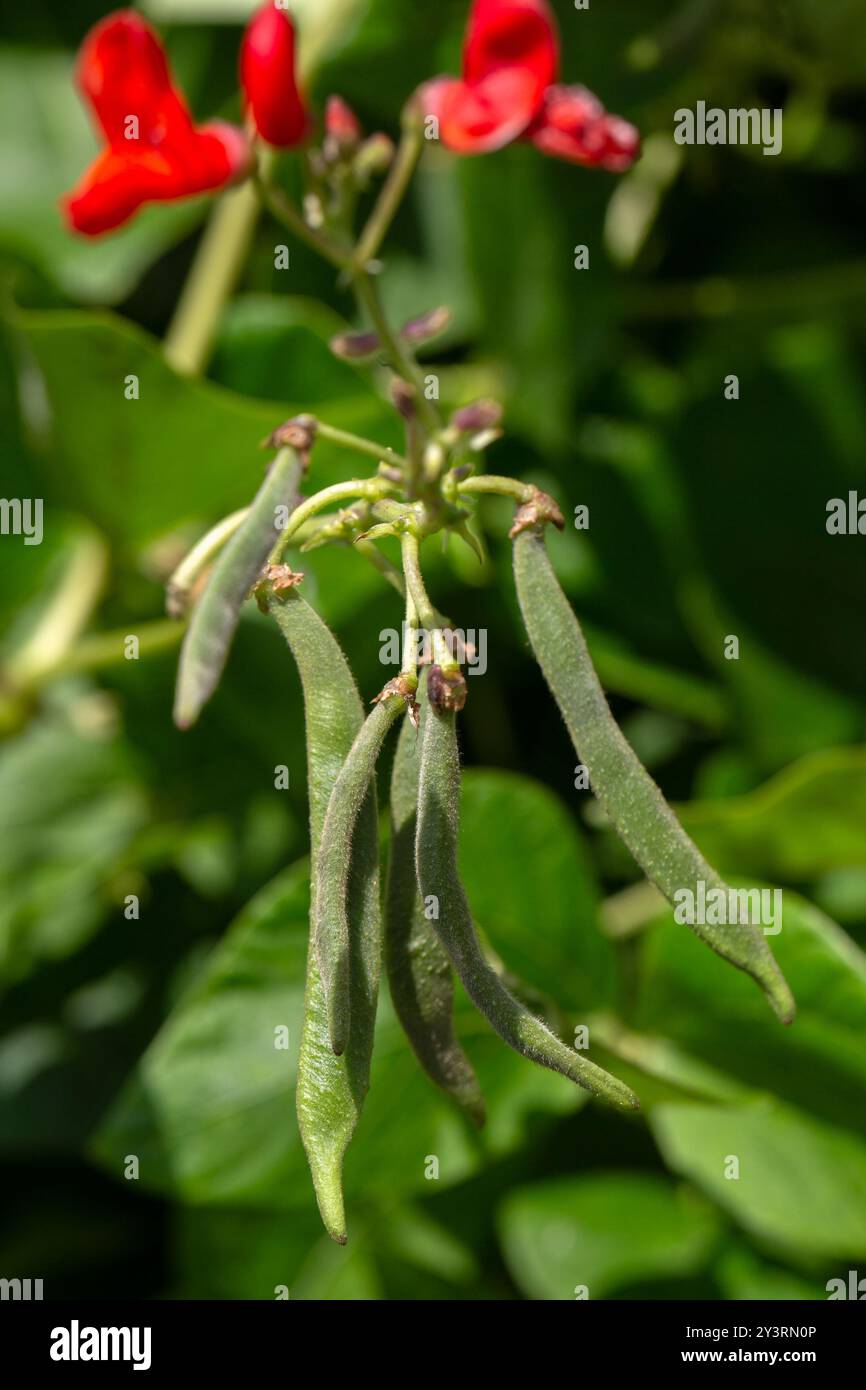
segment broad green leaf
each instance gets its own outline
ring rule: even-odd
[[[692,1193],[661,1178],[640,1173],[617,1172],[557,1179],[519,1189],[506,1199],[499,1216],[500,1237],[513,1280],[530,1298],[551,1300],[598,1299],[636,1283],[694,1274],[706,1264],[718,1230],[715,1215],[707,1203]]]
[[[808,1281],[801,1276],[771,1264],[760,1258],[746,1246],[740,1245],[725,1250],[717,1261],[714,1272],[724,1298],[730,1300],[810,1300],[826,1298],[826,1289],[819,1280]]]
[[[175,1248],[179,1272],[171,1294],[177,1298],[275,1300],[288,1296],[291,1301],[376,1299],[381,1295],[372,1255],[374,1231],[358,1223],[349,1247],[340,1247],[323,1234],[316,1211],[291,1213],[181,1207],[178,1211]]]
[[[687,927],[676,924],[668,913],[650,930],[643,948],[643,980],[637,1021],[639,1028],[674,1039],[689,1052],[754,1088],[767,1089],[828,1119],[866,1132],[866,1056],[862,1045],[866,1030],[866,955],[834,922],[787,889],[782,893],[782,931],[769,939],[797,1002],[797,1016],[790,1028],[783,1029],[764,1016],[748,980],[712,954],[698,950]]]
[[[660,1107],[650,1116],[650,1124],[667,1165],[705,1191],[748,1232],[783,1250],[790,1249],[828,1258],[861,1259],[866,1255],[866,1142],[777,1101],[761,1100],[743,1106],[715,1106],[675,1104]]]
[[[576,823],[565,805],[540,782],[503,771],[470,769],[464,775],[461,796],[461,867],[473,915],[510,971],[566,1008],[598,1005],[610,996],[613,952],[597,926],[598,889],[590,858]]]
[[[297,1130],[293,1090],[300,1028],[309,907],[308,870],[301,863],[274,880],[247,907],[213,953],[201,979],[184,995],[146,1052],[137,1071],[95,1138],[95,1153],[110,1171],[117,1171],[125,1153],[139,1153],[143,1185],[174,1193],[190,1203],[286,1211],[311,1208],[314,1198]],[[515,1057],[479,1021],[468,1041],[490,1107],[489,1133],[481,1140],[469,1132],[461,1116],[423,1075],[387,1006],[380,1009],[370,1090],[362,1119],[346,1160],[346,1184],[352,1224],[351,1204],[366,1196],[431,1191],[430,1156],[439,1164],[436,1191],[451,1186],[478,1170],[485,1156],[509,1152],[522,1139],[525,1125],[534,1114],[570,1113],[586,1099],[571,1083]],[[276,1029],[288,1028],[288,1049],[275,1046]]]
[[[59,960],[76,951],[97,928],[112,905],[120,921],[123,904],[119,891],[111,886],[118,862],[147,815],[145,800],[120,741],[83,735],[59,724],[37,723],[0,750],[0,979],[5,985],[27,974],[38,962]]]
[[[248,502],[260,483],[264,461],[258,445],[284,419],[305,409],[303,399],[266,406],[205,382],[177,375],[165,363],[155,340],[109,313],[19,313],[14,320],[26,337],[44,377],[51,411],[52,443],[43,460],[45,487],[74,510],[83,511],[114,538],[139,545],[190,519],[218,516]],[[322,414],[333,425],[395,444],[394,428],[382,401],[358,378],[355,396],[334,400]],[[359,460],[320,441],[314,448],[308,485],[314,489],[340,478],[357,475]],[[137,377],[139,399],[125,399],[126,378]],[[303,336],[296,343],[298,353],[304,352]],[[292,369],[286,362],[287,383]]]
[[[367,390],[363,373],[335,356],[328,346],[330,338],[346,330],[346,321],[334,311],[312,299],[248,294],[237,296],[227,307],[222,318],[208,376],[242,395],[273,401],[287,398],[303,400],[311,413],[321,404],[324,410],[331,400],[352,396]],[[354,456],[346,454],[347,465]]]

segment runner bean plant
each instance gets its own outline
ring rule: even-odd
[[[530,483],[484,471],[484,452],[501,435],[502,403],[478,399],[444,418],[425,386],[415,350],[444,330],[449,313],[437,307],[399,328],[388,320],[379,294],[380,249],[429,138],[462,156],[480,155],[519,139],[579,166],[624,172],[639,155],[638,133],[585,89],[560,85],[557,33],[546,0],[476,0],[471,8],[460,77],[436,77],[407,98],[398,147],[382,134],[367,135],[342,99],[331,98],[319,123],[295,79],[295,28],[285,5],[265,4],[244,35],[240,61],[246,127],[193,123],[155,33],[132,11],[109,16],[87,37],[79,59],[78,82],[105,139],[105,148],[63,204],[70,226],[82,235],[99,236],[126,222],[143,205],[248,181],[269,213],[334,267],[366,323],[331,342],[337,356],[389,368],[389,395],[406,437],[402,453],[339,430],[310,412],[276,425],[268,441],[274,457],[251,504],[220,521],[194,547],[169,582],[168,611],[187,623],[179,664],[174,718],[182,730],[193,725],[219,682],[244,602],[252,595],[279,630],[299,671],[305,703],[312,889],[304,1017],[297,1073],[298,1119],[324,1224],[335,1241],[346,1241],[341,1166],[368,1088],[381,960],[383,955],[394,1006],[420,1065],[477,1126],[484,1123],[485,1105],[475,1073],[455,1034],[452,1016],[455,973],[471,1000],[505,1044],[617,1108],[640,1104],[630,1088],[563,1041],[510,990],[477,936],[458,864],[460,769],[457,722],[468,695],[458,647],[424,580],[424,552],[430,539],[452,534],[479,550],[477,501],[490,493],[512,500],[514,579],[527,637],[597,799],[644,874],[671,901],[681,889],[724,886],[687,835],[612,717],[581,631],[548,557],[544,532],[564,524],[559,504]],[[303,595],[303,575],[287,563],[288,551],[349,544],[401,592],[406,606],[401,669],[376,693],[366,717],[352,673],[335,637]],[[746,919],[726,926],[694,925],[695,932],[719,955],[752,976],[783,1023],[794,1015],[791,995],[760,930]],[[376,767],[391,731],[401,724],[391,778],[389,857],[384,894],[380,888]],[[370,473],[315,490],[316,444],[323,438],[370,462]],[[277,177],[279,151],[294,151],[306,189],[302,202],[291,201]],[[362,198],[376,179],[384,180],[365,220],[357,220]],[[399,544],[399,567],[379,547],[387,538]]]

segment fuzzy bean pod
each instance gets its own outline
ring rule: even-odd
[[[359,1118],[368,1087],[381,959],[381,924],[379,890],[376,790],[371,784],[358,811],[348,883],[348,912],[354,948],[350,963],[352,1033],[345,1051],[339,1058],[332,1051],[324,990],[312,937],[308,953],[304,1013],[297,1074],[296,1103],[300,1129],[324,1225],[334,1240],[345,1244],[346,1234],[342,1181],[343,1159]],[[266,601],[295,658],[302,684],[305,707],[312,883],[318,861],[326,812],[335,782],[363,722],[363,707],[346,660],[331,630],[294,589],[282,595],[271,594]]]
[[[187,729],[196,721],[203,707],[215,690],[224,669],[243,603],[260,572],[274,543],[276,509],[281,506],[291,509],[296,499],[303,469],[302,461],[294,449],[284,448],[277,454],[243,521],[219,553],[203,593],[193,609],[180,654],[173,718],[180,729]]]
[[[325,817],[315,871],[313,933],[320,974],[325,994],[331,1045],[336,1056],[344,1053],[350,1034],[351,1008],[351,957],[354,946],[348,909],[348,889],[357,819],[373,779],[376,765],[387,732],[398,716],[406,710],[405,702],[399,695],[389,695],[375,705],[357,735],[333,786]]]
[[[422,733],[416,839],[416,867],[421,896],[438,904],[438,916],[432,922],[472,1001],[506,1043],[526,1057],[561,1074],[615,1106],[638,1109],[639,1103],[631,1089],[555,1037],[549,1028],[512,995],[484,957],[474,929],[469,904],[459,876],[457,849],[458,842],[460,774],[454,711],[428,708]]]
[[[671,903],[682,889],[692,891],[696,902],[699,884],[728,893],[728,887],[701,855],[615,722],[596,674],[579,623],[553,572],[542,533],[535,527],[517,534],[514,546],[514,567],[519,602],[531,646],[563,717],[579,760],[587,769],[591,788],[638,865]],[[692,931],[726,960],[748,973],[759,984],[778,1017],[787,1024],[794,1018],[794,998],[759,928],[749,923],[714,925],[692,922]]]
[[[401,729],[392,771],[390,803],[391,833],[385,902],[385,960],[393,1006],[419,1062],[430,1078],[462,1107],[479,1127],[485,1121],[485,1106],[478,1079],[453,1030],[454,981],[449,959],[431,923],[425,916],[415,871],[415,841],[419,775],[420,735],[407,719]],[[421,728],[427,716],[427,698],[421,694]]]

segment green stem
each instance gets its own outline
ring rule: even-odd
[[[375,500],[395,490],[395,485],[384,479],[378,477],[362,480],[349,480],[329,486],[299,504],[292,513],[271,552],[268,563],[279,564],[282,556],[290,541],[308,519],[332,503],[361,497]]]
[[[350,262],[348,254],[328,237],[324,234],[308,226],[301,213],[286,195],[259,174],[254,176],[254,183],[260,199],[274,217],[278,221],[302,240],[326,260],[341,270],[348,270]]]
[[[417,538],[405,532],[401,537],[401,552],[407,592],[411,597],[415,612],[415,620],[430,632],[434,662],[444,670],[459,669],[443,635],[440,615],[431,602],[427,593],[420,567],[419,546]]]
[[[404,196],[423,149],[423,131],[416,121],[405,128],[391,169],[356,246],[353,259],[360,272],[365,273],[368,264],[376,255]]]
[[[349,432],[338,429],[316,419],[316,436],[343,448],[368,456],[380,462],[387,462],[403,468],[407,468],[407,460],[388,446],[382,446],[375,442]]]
[[[412,353],[391,328],[386,317],[376,286],[369,276],[358,272],[352,281],[358,301],[366,312],[390,358],[392,367],[398,375],[415,387],[418,413],[429,430],[437,430],[440,424],[438,413],[424,394],[424,378]]]
[[[167,331],[163,346],[165,358],[175,371],[187,374],[199,374],[206,368],[222,310],[238,279],[253,233],[259,209],[259,202],[251,183],[247,183],[226,193],[217,203],[199,243],[194,260]]]
[[[138,657],[155,655],[172,650],[179,644],[184,632],[183,626],[175,621],[164,619],[142,624],[129,630],[119,629],[90,635],[69,651],[57,664],[51,674],[56,675],[99,671],[119,664],[126,659],[125,645],[129,636],[134,635],[138,640]]]
[[[495,475],[481,475],[465,479],[457,484],[457,493],[476,494],[493,494],[508,497],[522,504],[531,500],[534,494],[533,487],[510,477]]]

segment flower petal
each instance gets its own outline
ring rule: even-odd
[[[532,119],[536,101],[534,77],[518,68],[500,70],[483,81],[472,85],[458,79],[442,78],[434,80],[421,89],[421,102],[425,115],[434,115],[438,119],[439,138],[448,149],[461,154],[480,154],[501,148],[518,138],[526,129]]]
[[[309,122],[295,76],[295,33],[293,25],[286,11],[276,9],[273,3],[266,3],[255,15],[246,29],[242,43],[240,59],[240,75],[248,106],[258,132],[268,143],[281,148],[293,147],[305,138]]]
[[[477,85],[492,75],[507,69],[519,68],[527,80],[531,78],[534,92],[533,108],[540,104],[544,90],[556,81],[559,63],[558,41],[554,18],[546,0],[475,0],[469,22],[463,56],[463,78],[468,84]]]
[[[159,40],[148,24],[134,11],[121,11],[104,18],[86,36],[77,59],[76,74],[79,88],[91,106],[110,145],[124,142],[157,146],[165,141],[182,139],[192,131],[192,121],[182,96],[173,84],[165,55]]]
[[[589,167],[601,167],[613,172],[623,172],[635,162],[640,152],[640,136],[636,128],[622,118],[608,114],[595,96],[583,86],[553,86],[546,92],[542,108],[525,135],[545,154]]]

